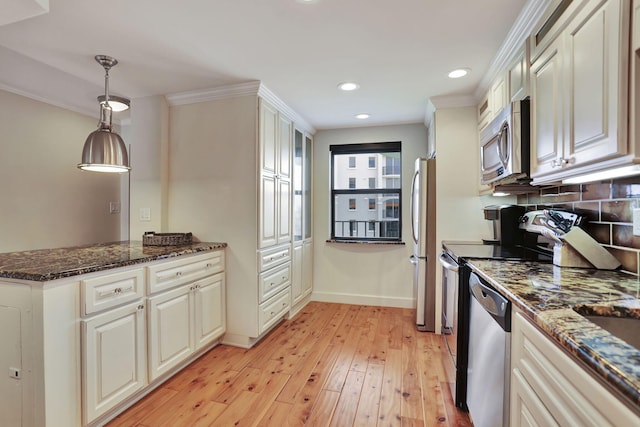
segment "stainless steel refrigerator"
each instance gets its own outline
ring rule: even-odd
[[[435,297],[437,256],[436,249],[436,163],[435,158],[418,158],[415,162],[415,170],[412,183],[411,200],[411,218],[413,246],[413,254],[409,260],[414,268],[413,284],[416,301],[416,324],[418,330],[423,331],[435,332],[436,315],[435,310]]]

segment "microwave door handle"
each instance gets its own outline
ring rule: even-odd
[[[498,135],[499,140],[498,143],[499,157],[502,162],[506,166],[509,160],[509,152],[510,154],[509,146],[511,143],[509,135],[509,126],[506,120],[502,125],[500,131]]]

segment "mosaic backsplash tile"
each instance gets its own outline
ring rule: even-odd
[[[623,179],[578,185],[545,187],[535,192],[518,196],[518,204],[524,206],[530,210],[550,208],[563,209],[573,211],[587,217],[587,224],[582,228],[587,232],[621,262],[623,271],[640,276],[640,236],[633,236],[633,209],[640,208],[640,177],[632,177]]]

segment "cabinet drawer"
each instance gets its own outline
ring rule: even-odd
[[[284,265],[260,274],[259,279],[260,292],[259,297],[259,302],[262,303],[290,284],[291,280],[291,263],[289,261]]]
[[[224,270],[224,251],[216,251],[194,256],[180,257],[174,260],[161,262],[147,267],[148,285],[148,292],[151,294],[178,286]]]
[[[259,270],[261,272],[290,260],[291,258],[291,248],[290,244],[285,246],[281,246],[264,250],[258,251],[258,258]]]
[[[144,270],[141,268],[108,274],[86,279],[81,281],[81,291],[82,299],[81,314],[83,316],[139,299],[144,296]]]
[[[267,302],[261,305],[259,309],[259,325],[260,323],[259,333],[262,334],[280,319],[282,315],[288,311],[290,307],[290,290],[287,288],[279,294],[275,296]]]

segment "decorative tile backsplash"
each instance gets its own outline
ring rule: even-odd
[[[640,177],[622,179],[577,185],[569,185],[545,187],[534,193],[519,195],[517,200],[519,205],[525,206],[530,210],[552,208],[570,210],[585,216],[588,220],[583,229],[608,250],[621,262],[623,271],[640,276],[640,236],[633,236],[633,208],[640,208]]]

